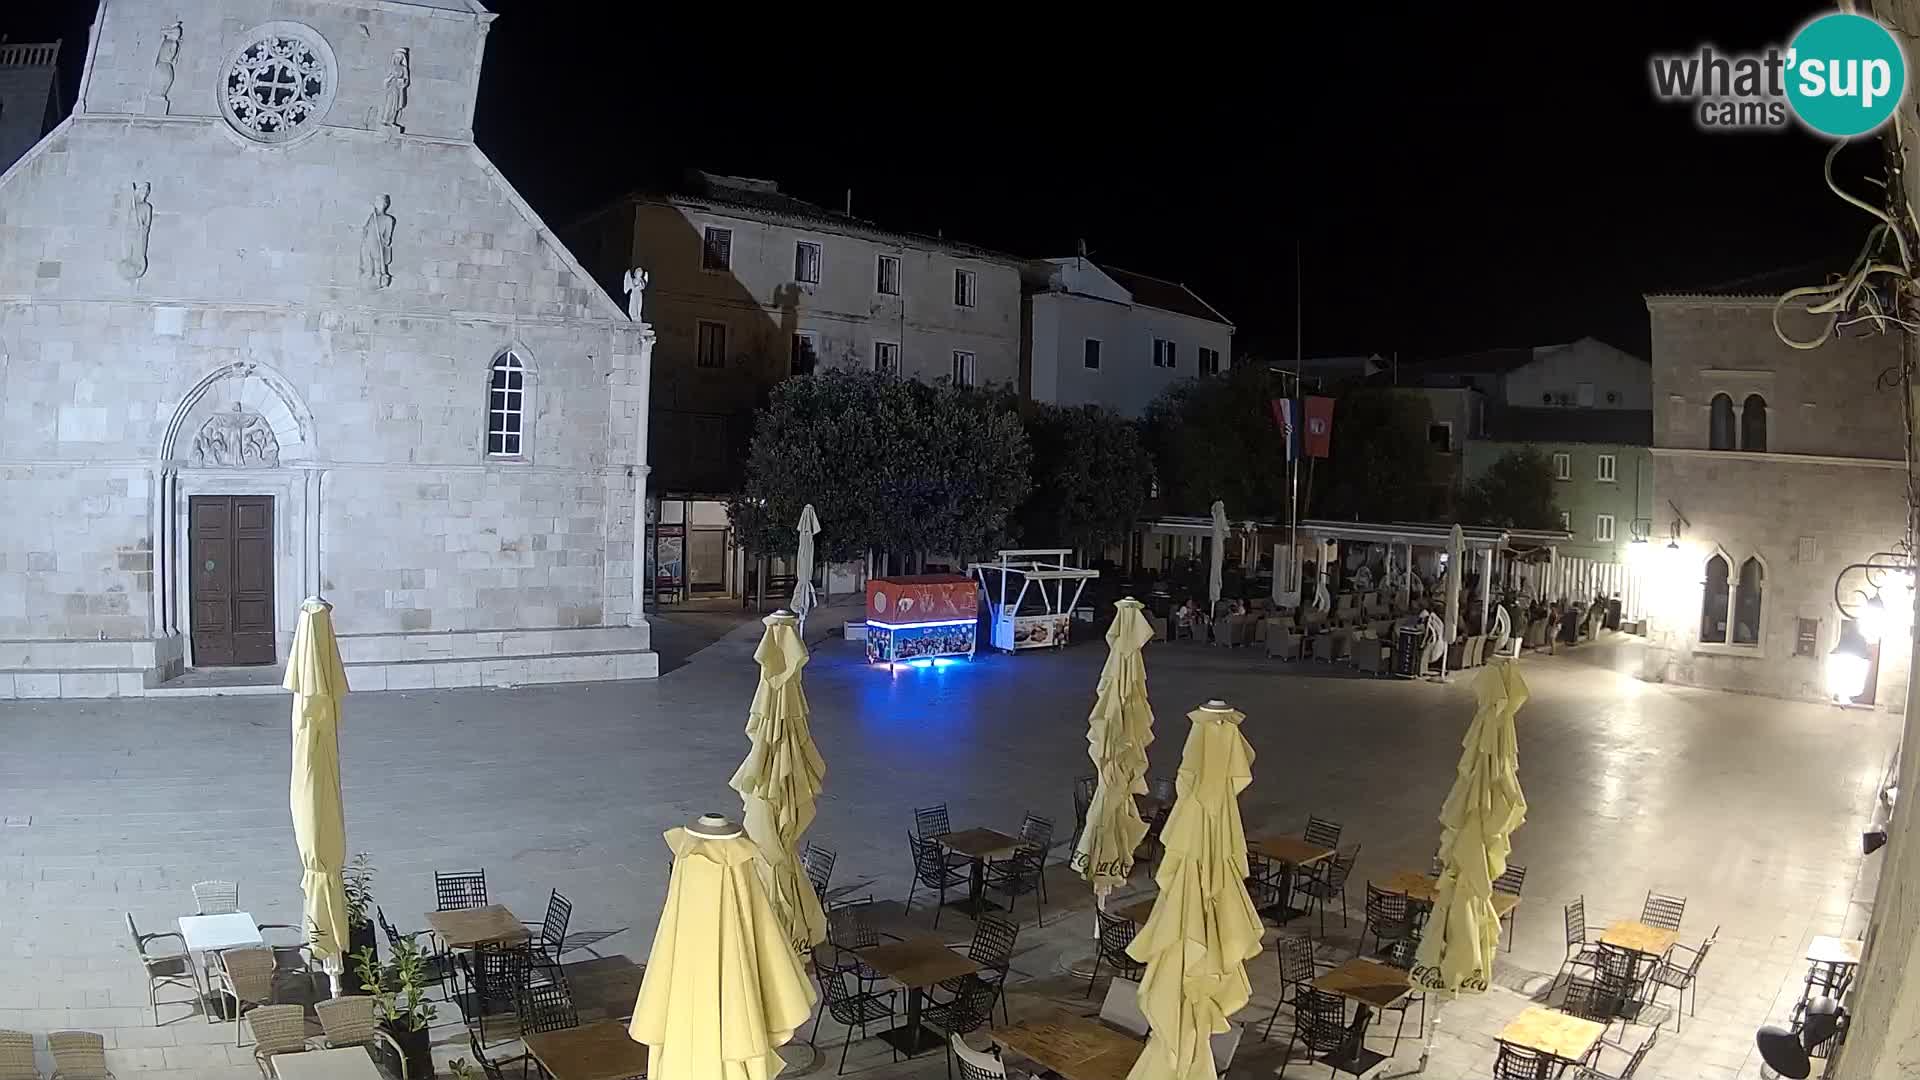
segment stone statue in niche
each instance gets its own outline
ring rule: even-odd
[[[359,263],[360,274],[365,285],[376,290],[389,286],[392,282],[391,266],[395,219],[388,211],[390,207],[390,195],[380,194],[374,201],[372,210],[363,225]]]
[[[143,181],[133,183],[131,200],[123,225],[123,251],[118,266],[121,276],[130,282],[144,277],[149,265],[149,240],[154,211],[149,200],[151,184]]]
[[[410,63],[409,50],[405,48],[394,49],[384,84],[384,94],[379,114],[378,127],[392,135],[404,132],[399,122],[401,112],[406,108],[410,84]]]
[[[203,424],[192,443],[190,463],[196,467],[263,468],[277,467],[279,463],[279,447],[271,426],[259,414],[248,411],[237,401],[230,412],[216,413]]]
[[[150,73],[146,106],[147,113],[151,115],[168,115],[170,111],[170,93],[176,77],[176,63],[183,33],[183,25],[178,21],[164,29],[156,60]]]
[[[623,279],[623,287],[628,299],[628,313],[631,320],[637,323],[643,321],[642,312],[645,291],[649,284],[650,274],[644,269],[637,266],[625,272]]]

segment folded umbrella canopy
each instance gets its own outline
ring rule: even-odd
[[[684,828],[670,829],[664,836],[675,858],[667,897],[629,1025],[630,1037],[649,1046],[649,1080],[768,1080],[784,1066],[776,1051],[810,1017],[815,1000],[801,961],[772,910],[760,882],[756,847],[736,825],[722,817],[704,816]]]
[[[1512,833],[1525,821],[1526,803],[1519,783],[1515,715],[1528,697],[1527,688],[1514,662],[1494,661],[1475,679],[1476,712],[1464,740],[1455,780],[1441,811],[1442,832],[1439,855],[1443,867],[1430,917],[1416,956],[1412,979],[1423,988],[1449,993],[1485,991],[1490,981],[1500,936],[1499,920],[1492,905],[1492,882],[1506,871]]]
[[[823,784],[825,767],[811,736],[801,674],[810,657],[798,633],[798,619],[783,610],[763,619],[766,630],[754,656],[760,667],[760,679],[750,708],[747,730],[752,749],[729,783],[743,796],[745,831],[760,851],[765,867],[765,888],[774,913],[796,950],[804,951],[824,939],[826,927],[821,905],[797,857],[799,839],[815,818],[816,801]]]
[[[338,968],[348,946],[349,931],[342,873],[345,861],[345,834],[338,747],[339,703],[349,689],[330,616],[330,605],[316,597],[302,603],[283,686],[293,693],[290,805],[296,841],[303,867],[304,923],[312,937],[313,954]]]
[[[1129,879],[1136,850],[1149,828],[1140,816],[1133,795],[1146,793],[1147,747],[1151,743],[1153,718],[1147,695],[1143,647],[1154,635],[1140,602],[1130,597],[1116,602],[1116,615],[1105,636],[1110,648],[1089,721],[1089,755],[1096,769],[1097,783],[1082,832],[1077,841],[1071,866],[1090,883],[1101,907],[1111,889]]]
[[[1161,835],[1164,851],[1156,879],[1160,889],[1150,916],[1128,948],[1129,955],[1146,966],[1138,998],[1150,1026],[1149,1042],[1129,1074],[1129,1080],[1215,1080],[1210,1035],[1229,1031],[1228,1017],[1246,1005],[1251,995],[1245,962],[1261,953],[1262,925],[1244,884],[1250,868],[1236,795],[1250,783],[1253,751],[1238,727],[1245,716],[1217,700],[1187,714],[1192,724],[1176,780],[1177,801]]]
[[[1210,606],[1207,614],[1210,619],[1215,616],[1223,591],[1223,567],[1229,527],[1224,502],[1216,499],[1211,508],[1211,534],[1209,580],[1209,592]]]
[[[806,617],[816,604],[817,597],[812,581],[814,569],[815,551],[814,538],[821,530],[813,504],[805,504],[796,527],[798,536],[795,564],[795,586],[790,605],[791,609],[797,617],[803,635]]]

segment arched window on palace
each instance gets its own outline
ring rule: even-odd
[[[1703,592],[1701,622],[1699,640],[1703,643],[1727,643],[1730,592],[1729,588],[1731,568],[1726,556],[1717,554],[1707,562]]]
[[[1743,403],[1740,421],[1740,447],[1743,451],[1762,452],[1767,451],[1767,403],[1760,394],[1750,394]]]
[[[1715,450],[1736,450],[1734,405],[1731,397],[1723,392],[1713,397],[1710,406],[1710,441],[1709,448]]]
[[[489,382],[487,452],[490,457],[517,457],[523,455],[523,431],[526,371],[519,358],[510,350],[500,354],[493,363]]]
[[[1735,589],[1733,605],[1733,645],[1757,645],[1760,640],[1763,599],[1764,569],[1757,557],[1750,557],[1742,563]]]

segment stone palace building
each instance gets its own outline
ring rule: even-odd
[[[0,538],[0,697],[106,696],[151,693],[184,669],[283,662],[303,597],[331,600],[355,690],[645,677],[657,673],[633,571],[635,505],[644,505],[646,404],[652,333],[591,279],[473,143],[473,111],[490,16],[477,0],[102,0],[72,115],[0,177]]]

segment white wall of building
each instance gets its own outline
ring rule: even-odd
[[[1097,404],[1129,417],[1139,416],[1171,384],[1200,374],[1200,348],[1212,349],[1219,355],[1222,374],[1231,367],[1233,326],[1135,302],[1126,289],[1084,260],[1055,260],[1058,289],[1030,292],[1027,299],[1031,362],[1029,393],[1034,400],[1070,405]],[[1171,368],[1154,365],[1155,338],[1174,343],[1174,363]],[[1086,365],[1086,341],[1100,341],[1099,369]]]
[[[1534,360],[1508,373],[1504,379],[1507,404],[1518,407],[1569,407],[1646,410],[1652,408],[1647,362],[1590,336],[1568,344],[1534,348]]]

